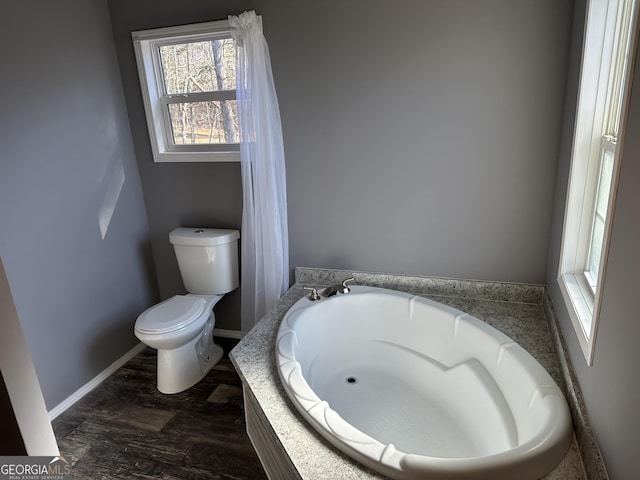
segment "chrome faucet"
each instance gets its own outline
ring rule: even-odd
[[[350,292],[350,289],[347,284],[354,281],[355,279],[354,277],[350,277],[342,281],[341,285],[335,285],[327,287],[319,293],[324,297],[330,297],[335,295],[338,293],[345,294]]]
[[[316,288],[304,286],[303,289],[305,290],[309,290],[312,292],[306,297],[311,301],[317,301],[321,299],[321,297],[318,293]]]

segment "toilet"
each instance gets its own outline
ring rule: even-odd
[[[178,228],[170,232],[169,239],[174,248],[180,272],[187,294],[175,296],[151,307],[138,316],[133,330],[137,338],[146,345],[157,350],[157,387],[160,392],[170,394],[181,392],[198,383],[222,357],[224,350],[213,342],[212,334],[215,323],[214,307],[223,295],[239,287],[238,254],[238,244],[239,234],[237,230],[207,228]]]

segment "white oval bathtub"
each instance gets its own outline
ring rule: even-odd
[[[562,460],[572,439],[570,414],[562,393],[544,368],[513,340],[477,318],[425,298],[381,288],[354,286],[350,293],[312,302],[304,297],[291,307],[280,325],[276,345],[278,371],[286,393],[305,418],[325,439],[348,455],[374,470],[396,479],[537,479],[549,472]]]

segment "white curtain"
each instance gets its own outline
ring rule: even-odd
[[[261,17],[252,11],[229,17],[233,37],[236,44],[236,73],[243,195],[243,209],[241,239],[241,326],[243,332],[248,332],[262,316],[272,308],[289,286],[288,237],[285,163],[279,109],[272,74],[268,47],[263,34]]]

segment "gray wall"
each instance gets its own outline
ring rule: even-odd
[[[185,292],[173,250],[168,239],[169,232],[178,227],[208,227],[241,229],[242,189],[239,163],[154,163],[148,133],[131,36],[131,31],[192,23],[225,19],[231,14],[237,14],[253,8],[251,0],[188,0],[184,1],[162,0],[109,0],[108,3],[131,127],[147,211],[154,260],[161,299]],[[226,295],[216,307],[216,327],[240,331],[240,294],[237,290]]]
[[[452,0],[374,0],[303,2],[292,0],[264,1],[262,11],[282,113],[288,181],[291,266],[299,265],[493,280],[544,283],[555,175],[561,127],[573,1]]]
[[[640,164],[638,160],[640,151],[640,54],[636,58],[636,68],[624,145],[609,254],[598,330],[592,368],[587,366],[571,324],[570,317],[563,303],[556,278],[558,271],[563,219],[571,154],[571,147],[581,48],[581,29],[584,22],[585,0],[576,1],[576,26],[572,51],[572,72],[569,83],[564,131],[559,166],[552,235],[551,239],[547,282],[550,287],[563,334],[582,390],[588,415],[600,446],[611,479],[637,479],[640,466],[637,437],[640,430],[640,418],[637,411],[640,400],[640,377],[637,372],[640,361],[640,350],[637,343],[640,338],[640,317],[637,306],[638,288],[638,276],[640,272],[640,219],[639,215],[640,195]]]
[[[138,343],[132,332],[136,316],[155,297],[153,268],[149,253],[147,224],[106,4],[100,0],[61,0],[54,2],[42,0],[6,0],[0,3],[0,42],[2,107],[0,114],[0,251],[17,310],[49,410]],[[113,210],[104,239],[99,226],[99,215],[107,219]]]
[[[167,234],[177,226],[240,227],[242,198],[239,164],[153,164],[130,33],[134,30],[219,19],[254,7],[263,17],[281,109],[287,165],[291,266],[311,266],[540,283],[544,282],[558,146],[561,129],[572,6],[572,0],[484,1],[418,0],[367,0],[308,2],[285,0],[204,1],[108,0],[147,209],[160,293],[163,298],[184,291]],[[224,298],[217,310],[217,327],[239,329],[239,295],[237,291]]]

